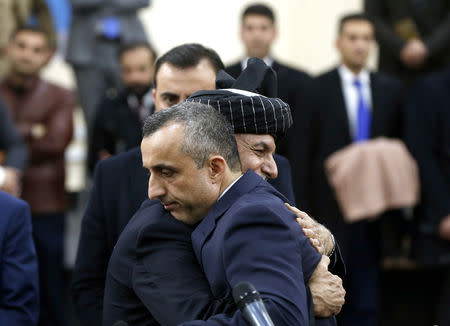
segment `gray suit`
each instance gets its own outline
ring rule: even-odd
[[[0,151],[5,152],[6,156],[5,160],[2,165],[16,168],[22,171],[25,167],[27,162],[27,158],[28,154],[27,149],[20,136],[16,130],[15,125],[11,117],[7,108],[2,100],[0,100]]]
[[[117,51],[121,45],[136,41],[148,41],[142,25],[137,16],[137,11],[149,5],[150,0],[71,0],[73,15],[69,36],[66,60],[73,65],[76,76],[80,103],[82,107],[89,126],[94,121],[96,108],[106,89],[120,87],[119,65],[117,55]],[[120,24],[120,31],[117,38],[109,39],[105,38],[99,29],[102,20],[109,17],[116,17]]]

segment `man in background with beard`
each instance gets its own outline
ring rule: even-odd
[[[142,124],[145,118],[154,111],[154,106],[151,91],[153,83],[154,63],[156,56],[155,51],[146,43],[139,42],[126,45],[120,49],[119,54],[121,73],[125,88],[120,94],[106,94],[106,96],[98,108],[92,132],[92,136],[89,141],[89,168],[92,171],[98,161],[120,152],[130,149],[139,145],[141,140],[141,132]]]

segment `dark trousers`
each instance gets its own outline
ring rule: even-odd
[[[40,311],[39,326],[62,326],[66,325],[65,320],[63,268],[63,245],[64,225],[65,215],[62,213],[54,213],[56,214],[32,215],[33,234],[39,265],[40,295],[41,308]]]
[[[379,317],[379,279],[378,248],[375,236],[370,229],[370,222],[364,221],[359,221],[348,226],[348,240],[343,252],[347,270],[347,274],[344,280],[344,287],[346,291],[346,301],[341,312],[338,316],[339,325],[350,326],[377,326]]]

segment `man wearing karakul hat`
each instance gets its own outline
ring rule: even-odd
[[[152,316],[161,324],[173,325],[194,319],[206,319],[213,315],[236,309],[228,297],[218,300],[212,294],[206,281],[202,279],[202,273],[192,252],[190,237],[193,228],[177,221],[153,201],[146,201],[121,235],[111,258],[108,270],[105,295],[109,302],[105,300],[104,315],[108,322],[115,322],[120,319],[137,324],[136,320],[149,320]],[[236,132],[240,156],[243,151],[254,151],[256,156],[258,151],[275,151],[274,136],[282,135],[292,123],[289,106],[280,100],[248,92],[256,91],[272,96],[271,86],[275,82],[275,77],[270,69],[262,69],[259,61],[254,61],[236,82],[226,75],[220,75],[217,82],[217,87],[234,89],[222,89],[215,91],[200,91],[192,95],[188,101],[210,104],[226,116]],[[137,256],[131,279],[123,282],[119,280],[124,254]],[[177,242],[181,247],[171,255],[158,255],[158,247]],[[330,255],[337,269],[341,267],[332,246],[318,249],[322,252]],[[267,177],[276,177],[276,165],[273,172],[267,172]],[[125,298],[124,293],[128,293],[128,299],[125,305],[119,302]],[[126,282],[133,284],[128,288],[117,284]],[[309,275],[317,273],[309,266]],[[331,318],[328,324],[335,325],[335,319]],[[343,291],[337,290],[336,296],[343,295]],[[333,313],[338,313],[342,303]],[[321,260],[320,266],[323,270],[324,264]],[[142,157],[145,163],[145,150]],[[131,240],[135,246],[129,246]],[[114,298],[120,292],[120,298]],[[305,282],[310,278],[305,275]]]

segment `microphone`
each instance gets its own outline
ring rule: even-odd
[[[250,282],[240,282],[233,288],[232,292],[233,298],[236,304],[242,313],[247,322],[252,326],[274,326],[274,325],[267,311],[259,293]]]
[[[120,320],[116,322],[116,324],[115,322],[113,326],[128,326],[130,325],[122,320]]]

